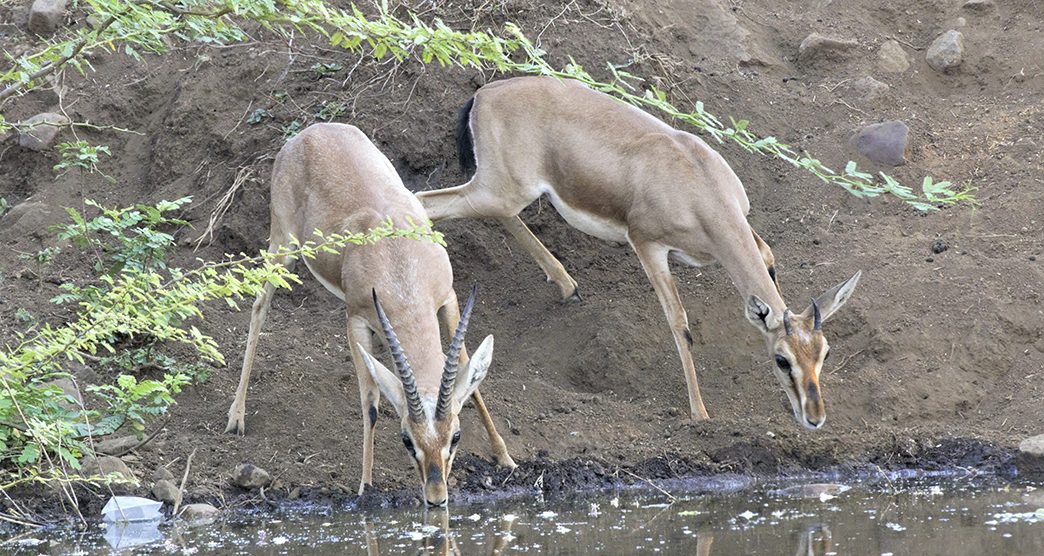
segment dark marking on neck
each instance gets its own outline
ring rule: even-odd
[[[377,420],[377,408],[373,405],[369,405],[368,415],[371,429],[374,427]]]
[[[690,348],[693,346],[694,340],[690,330],[687,327],[684,331],[684,336]]]
[[[775,283],[777,282],[776,273],[774,266],[768,266],[767,269],[769,275],[772,281]]]

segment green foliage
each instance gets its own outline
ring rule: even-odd
[[[170,217],[165,214],[177,210],[191,201],[191,197],[184,197],[173,201],[161,201],[154,205],[140,204],[123,208],[106,208],[91,199],[84,200],[85,205],[99,209],[101,214],[89,220],[78,209],[66,208],[72,223],[55,225],[51,228],[57,235],[57,239],[70,241],[74,246],[97,254],[95,269],[100,272],[119,273],[126,269],[139,271],[165,268],[165,256],[174,246],[173,236],[159,228],[188,225],[187,221]]]
[[[302,130],[303,126],[302,122],[298,120],[294,120],[284,126],[282,130],[283,134],[283,139],[288,140],[294,137]]]
[[[333,102],[325,101],[315,113],[315,117],[320,120],[329,121],[344,114],[347,108],[345,104],[341,102]]]
[[[99,154],[105,154],[111,157],[111,150],[106,146],[95,146],[84,140],[61,143],[56,146],[61,158],[60,162],[53,167],[59,178],[72,169],[77,169],[85,173],[92,173],[97,172],[103,176],[111,183],[115,183],[114,179],[98,170]]]
[[[0,101],[38,85],[42,75],[68,64],[83,72],[88,67],[84,55],[96,49],[121,44],[125,52],[136,58],[139,51],[163,53],[170,48],[165,36],[194,42],[224,44],[248,38],[237,22],[255,22],[272,31],[285,33],[309,31],[328,37],[331,45],[355,51],[366,49],[377,59],[393,58],[399,62],[416,55],[424,63],[547,76],[575,79],[635,106],[654,109],[671,118],[693,126],[719,142],[732,141],[750,152],[775,157],[860,197],[895,196],[918,210],[934,210],[939,206],[974,200],[971,187],[930,187],[917,193],[888,177],[876,182],[873,175],[857,171],[837,172],[774,137],[760,137],[751,132],[749,121],[729,119],[730,125],[705,110],[702,102],[696,102],[691,110],[680,110],[669,101],[666,93],[612,64],[606,68],[612,79],[600,81],[573,61],[560,70],[546,61],[546,53],[534,45],[517,26],[507,22],[504,37],[487,32],[457,32],[439,20],[426,24],[413,15],[408,23],[389,14],[383,3],[379,15],[367,18],[356,6],[346,10],[329,5],[323,0],[285,0],[258,2],[243,0],[189,0],[176,3],[121,0],[85,0],[101,25],[83,28],[35,53],[15,59],[13,67],[0,75],[0,85],[7,84],[7,89],[0,91]],[[320,79],[343,69],[338,63],[318,63],[309,68]],[[302,124],[293,121],[284,128],[284,139],[294,136]]]
[[[343,65],[336,63],[315,63],[310,68],[311,71],[315,73],[316,79],[320,79],[331,76],[343,69]]]
[[[258,108],[251,113],[248,117],[246,121],[249,125],[256,125],[260,123],[265,119],[271,117],[270,113],[267,109],[263,108]]]
[[[97,385],[88,386],[87,390],[95,394],[108,403],[108,413],[122,415],[138,435],[142,436],[145,430],[148,418],[164,413],[174,402],[173,394],[181,393],[181,388],[192,381],[186,374],[165,374],[162,381],[150,380],[138,381],[133,375],[119,374],[115,384]]]
[[[2,216],[8,211],[10,207],[8,201],[4,198],[0,197],[0,216]]]
[[[79,303],[79,313],[60,325],[45,323],[15,336],[0,353],[0,474],[9,484],[32,480],[66,480],[54,473],[78,465],[79,458],[90,451],[84,439],[92,435],[110,434],[125,425],[141,435],[151,418],[166,411],[185,384],[205,381],[211,365],[225,363],[216,342],[193,323],[203,318],[202,306],[218,299],[235,308],[239,300],[256,296],[268,283],[285,289],[300,279],[277,261],[282,257],[309,257],[391,237],[431,241],[445,245],[441,235],[425,223],[397,229],[390,220],[365,233],[315,234],[313,241],[297,241],[275,253],[263,252],[256,256],[227,257],[218,262],[203,262],[189,270],[166,266],[163,258],[172,241],[139,240],[139,228],[180,222],[162,215],[187,199],[147,206],[107,209],[91,203],[103,213],[90,221],[77,211],[69,211],[73,222],[58,229],[72,242],[107,252],[119,269],[101,273],[98,286],[63,286],[62,301]],[[70,361],[118,370],[113,382],[85,387],[102,402],[102,407],[84,409],[53,382],[69,376],[62,367]],[[196,362],[186,365],[158,352],[157,347],[181,344],[195,351]],[[109,237],[109,242],[95,243],[94,233]],[[129,341],[145,347],[124,348]],[[141,374],[157,374],[159,378],[143,378]]]
[[[15,319],[22,323],[27,323],[31,322],[35,320],[31,313],[24,308],[20,307],[15,310]]]

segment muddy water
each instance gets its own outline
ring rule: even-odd
[[[155,529],[137,527],[130,530],[96,527],[89,533],[73,535],[59,531],[24,536],[0,547],[32,553],[105,553],[120,545],[139,553],[224,554],[489,554],[526,553],[579,554],[780,554],[821,555],[844,554],[936,554],[950,556],[967,554],[1044,555],[1044,489],[1044,485],[1002,485],[951,481],[900,481],[851,486],[812,484],[763,486],[727,493],[669,495],[655,490],[583,497],[567,502],[544,503],[534,498],[472,504],[437,512],[409,509],[366,513],[330,510],[272,516],[233,515],[211,524],[164,524]]]

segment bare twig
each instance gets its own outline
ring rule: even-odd
[[[197,450],[195,447],[188,457],[185,468],[182,480],[179,487],[172,514],[176,516],[180,507],[182,500],[193,457]]]

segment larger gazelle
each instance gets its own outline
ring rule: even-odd
[[[668,265],[669,257],[697,267],[717,260],[724,266],[745,301],[747,319],[763,333],[775,362],[774,371],[789,398],[795,418],[805,427],[818,428],[825,422],[825,411],[818,378],[829,349],[820,326],[846,302],[859,280],[860,272],[817,298],[799,315],[789,312],[778,287],[772,251],[747,222],[749,203],[741,182],[722,157],[699,138],[675,129],[644,112],[574,81],[543,77],[522,77],[495,82],[482,87],[462,110],[457,132],[458,152],[463,170],[476,172],[466,184],[417,194],[432,221],[465,217],[496,217],[533,257],[566,300],[579,299],[576,282],[517,216],[521,210],[544,194],[568,223],[586,233],[612,242],[628,242],[638,256],[665,313],[684,369],[692,419],[707,419],[689,347],[693,341],[686,314]]]
[[[445,249],[432,242],[392,237],[372,244],[349,246],[336,253],[323,253],[305,263],[317,279],[345,304],[348,338],[358,380],[363,417],[362,470],[359,494],[372,482],[374,428],[382,392],[401,417],[401,435],[409,455],[420,475],[424,499],[430,505],[441,505],[447,502],[447,479],[460,435],[458,415],[462,404],[470,395],[483,420],[498,464],[515,467],[477,389],[485,377],[491,361],[494,337],[488,336],[469,360],[462,341],[474,300],[474,289],[461,316],[453,286],[452,269]],[[355,126],[317,123],[287,142],[275,159],[271,189],[271,231],[269,251],[274,253],[289,245],[292,237],[308,241],[317,229],[327,234],[373,229],[389,218],[399,227],[428,220],[419,202],[404,186],[389,160]],[[239,387],[229,411],[226,432],[244,434],[246,393],[259,337],[275,288],[268,284],[254,301]],[[385,339],[393,358],[395,374],[371,356],[371,333]],[[440,319],[452,339],[446,356],[441,349]],[[293,264],[285,257],[278,261],[285,265]]]

